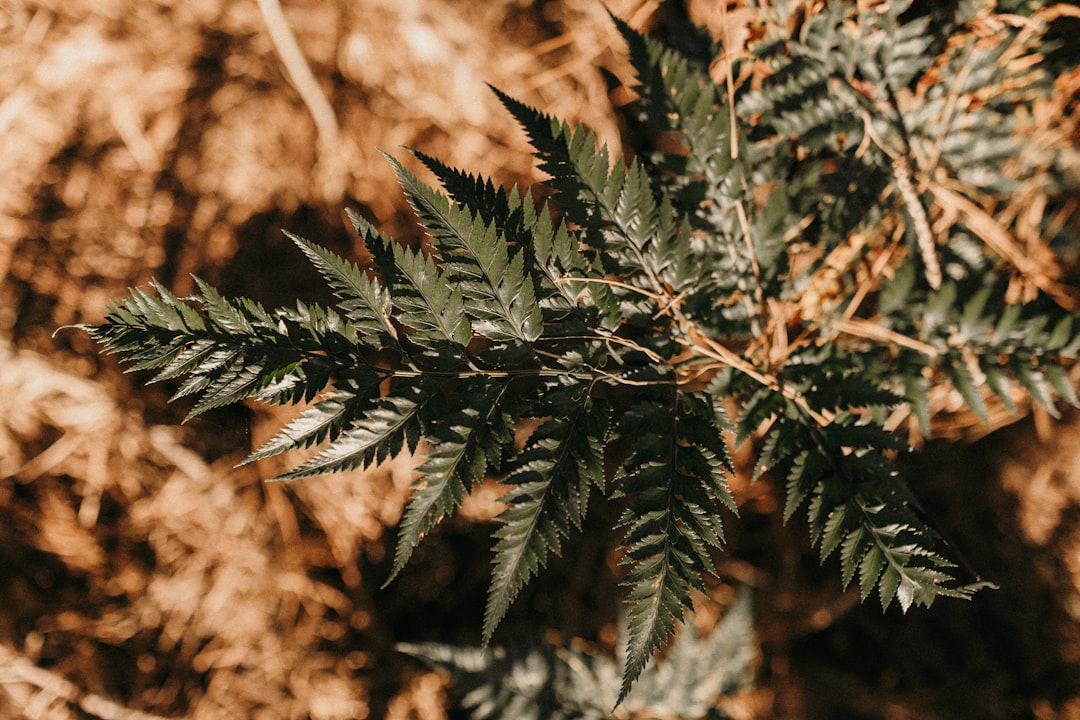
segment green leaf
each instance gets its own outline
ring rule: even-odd
[[[828,475],[830,468],[821,454],[810,450],[803,450],[795,459],[787,479],[787,493],[783,516],[784,522],[788,521],[811,493],[818,487],[820,482]]]
[[[1015,412],[1015,405],[1012,399],[1012,383],[1005,370],[995,363],[988,362],[983,365],[983,371],[986,378],[986,383],[994,393],[1001,401],[1010,413]]]
[[[578,197],[578,193],[585,190],[580,178],[582,174],[596,180],[600,174],[606,177],[608,170],[608,158],[606,150],[597,151],[595,135],[583,130],[574,130],[567,124],[519,101],[493,87],[493,92],[526,132],[540,162],[540,169],[553,179],[546,184],[568,195],[568,200]],[[569,202],[569,216],[576,222],[582,221],[587,226],[589,218],[587,210],[582,210],[580,204]],[[576,153],[583,164],[582,173],[575,169],[572,158]],[[583,199],[591,199],[587,194]]]
[[[956,305],[957,293],[957,285],[952,282],[945,282],[939,291],[930,293],[928,299],[923,317],[924,337],[931,337],[941,330],[949,318],[952,308]]]
[[[414,450],[420,433],[419,414],[426,399],[427,391],[417,386],[398,388],[395,394],[370,403],[360,419],[352,421],[352,427],[340,433],[327,448],[294,469],[278,476],[276,480],[290,480],[365,467],[393,458],[406,448]],[[310,422],[301,422],[299,430],[317,434],[322,430],[320,423],[328,419],[321,412],[310,416]],[[272,440],[271,451],[286,441]],[[262,449],[257,454],[265,456]]]
[[[193,277],[201,293],[199,299],[207,312],[207,318],[212,326],[229,334],[238,336],[253,335],[255,331],[252,322],[239,307],[233,304],[220,295],[214,288],[197,277]]]
[[[242,465],[296,449],[306,448],[324,441],[336,439],[356,416],[359,409],[355,396],[351,393],[337,392],[335,397],[323,400],[290,422],[257,450],[253,452],[239,464]]]
[[[1016,304],[1009,304],[1005,309],[995,326],[994,335],[998,343],[1002,343],[1011,338],[1013,331],[1016,327],[1022,315],[1023,306]]]
[[[468,208],[482,218],[484,223],[497,222],[500,226],[515,241],[527,239],[521,224],[525,221],[525,209],[515,187],[509,193],[503,188],[495,185],[491,180],[449,166],[437,159],[415,149],[406,148],[430,170],[434,173],[448,193],[459,206]]]
[[[878,546],[871,546],[863,557],[859,565],[860,585],[860,596],[864,600],[873,592],[885,564],[884,552]]]
[[[971,371],[965,362],[961,359],[945,367],[945,371],[949,378],[960,393],[966,403],[984,422],[988,421],[988,412],[978,386]]]
[[[1046,377],[1057,394],[1066,402],[1075,407],[1080,405],[1076,391],[1065,369],[1061,366],[1051,362],[1045,366],[1044,371]]]
[[[542,332],[542,316],[536,301],[532,276],[526,274],[523,253],[519,252],[510,255],[505,237],[498,231],[496,219],[486,223],[480,214],[473,214],[448,200],[422,183],[396,160],[388,157],[413,207],[440,249],[440,257],[444,262],[445,283],[459,285],[467,313],[473,318],[477,331],[494,340],[515,340],[526,343],[536,340]]]
[[[386,584],[390,583],[404,567],[414,550],[426,533],[460,505],[467,493],[483,480],[493,455],[513,442],[512,429],[508,427],[503,405],[507,400],[507,381],[489,383],[481,379],[471,388],[470,405],[439,419],[432,430],[424,435],[431,445],[426,461],[418,468],[419,478],[415,481],[399,530],[398,542],[393,567]]]
[[[548,393],[542,406],[552,414],[533,434],[517,459],[522,465],[503,482],[515,486],[500,499],[509,506],[496,519],[503,525],[492,535],[496,540],[494,565],[485,616],[483,636],[486,644],[521,588],[546,564],[549,553],[560,554],[563,540],[568,537],[572,526],[580,530],[585,514],[591,489],[604,487],[603,443],[607,422],[607,404],[601,401],[590,402],[585,388],[561,386]]]
[[[653,543],[651,538],[647,538],[659,554],[638,559],[634,569],[627,575],[626,584],[632,588],[626,599],[629,606],[627,617],[629,638],[626,649],[626,660],[618,702],[622,701],[654,652],[673,635],[676,622],[682,622],[684,609],[691,604],[690,587],[684,575],[687,569],[676,551],[669,533],[659,537],[659,543]]]
[[[921,433],[926,438],[931,437],[929,392],[930,384],[929,378],[920,373],[908,374],[904,379],[905,396],[911,406],[912,412],[916,419]]]
[[[1033,365],[1032,358],[1021,356],[1012,357],[1011,366],[1019,382],[1031,395],[1032,399],[1044,408],[1055,418],[1060,416],[1050,395],[1044,375]]]
[[[970,341],[986,334],[991,328],[991,320],[984,315],[984,311],[993,291],[989,286],[981,289],[964,304],[963,310],[960,320],[960,338],[965,341]]]
[[[878,587],[879,597],[883,610],[887,609],[894,597],[898,599],[904,612],[909,609],[914,598],[915,584],[910,578],[902,577],[898,569],[894,566],[890,565],[883,570]]]
[[[189,344],[185,344],[182,339],[178,342],[170,344],[169,350],[175,349],[177,351],[159,355],[149,362],[145,361],[135,364],[132,369],[151,369],[151,367],[160,367],[159,371],[150,382],[156,382],[173,379],[198,372],[200,368],[205,368],[207,362],[212,362],[215,355],[220,349],[218,341],[208,339],[193,340]],[[160,366],[167,361],[164,367]]]
[[[829,515],[825,523],[820,545],[820,559],[823,561],[836,550],[849,530],[845,524],[847,507],[842,505],[833,510]]]
[[[396,331],[391,325],[392,301],[390,295],[378,281],[368,276],[354,264],[346,261],[328,250],[286,231],[286,235],[305,253],[341,301],[339,305],[346,316],[355,324],[360,341],[375,348],[396,344]]]
[[[395,283],[394,302],[400,310],[400,322],[413,331],[408,337],[411,341],[430,349],[439,349],[448,346],[461,353],[472,337],[472,327],[466,314],[461,288],[444,281],[439,272],[435,263],[421,253],[414,253],[399,245],[395,245],[392,251],[401,282]]]
[[[628,640],[620,703],[654,651],[668,640],[690,604],[690,590],[702,587],[702,573],[714,567],[708,550],[723,545],[723,530],[717,510],[719,504],[735,507],[723,475],[730,463],[708,395],[675,393],[669,402],[659,399],[635,405],[625,416],[618,432],[638,439],[624,466],[619,493],[633,498],[632,506],[625,511],[619,524],[628,528],[622,542],[626,552],[621,563],[630,567],[624,582],[631,589],[626,599]]]
[[[1076,335],[1073,331],[1074,319],[1072,316],[1063,316],[1055,325],[1049,336],[1045,341],[1044,346],[1047,350],[1054,351],[1060,350],[1068,345],[1075,339]]]
[[[840,558],[842,571],[842,585],[845,589],[849,586],[860,566],[863,558],[870,548],[868,537],[868,532],[864,526],[860,525],[850,530],[844,538],[841,544]]]

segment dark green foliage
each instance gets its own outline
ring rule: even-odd
[[[268,311],[247,300],[227,300],[201,281],[191,298],[134,290],[90,335],[140,369],[182,382],[175,396],[195,395],[192,415],[246,398],[278,404],[318,400],[248,460],[315,445],[321,449],[282,480],[371,465],[425,443],[425,459],[401,524],[393,575],[400,571],[421,539],[487,476],[500,476],[507,489],[494,538],[494,566],[482,636],[486,643],[522,587],[577,538],[590,501],[597,497],[622,504],[620,555],[628,591],[625,667],[614,702],[623,701],[655,650],[670,639],[723,544],[722,507],[736,509],[725,479],[734,472],[727,442],[763,438],[755,472],[786,486],[785,519],[804,508],[821,559],[838,556],[843,585],[857,581],[864,598],[876,592],[883,606],[929,605],[937,596],[968,597],[985,583],[958,578],[946,543],[925,519],[892,462],[907,449],[888,417],[909,412],[927,435],[937,408],[930,388],[948,385],[981,417],[995,398],[1009,408],[1025,394],[1054,413],[1055,398],[1077,404],[1067,374],[1080,348],[1074,297],[1017,255],[984,206],[1057,157],[1017,161],[1007,175],[1001,158],[1026,158],[1025,138],[1016,132],[1016,106],[1050,92],[1050,79],[1031,67],[1019,78],[1002,74],[1001,53],[1033,53],[1035,38],[1003,23],[992,43],[964,31],[980,3],[962,3],[957,13],[915,14],[910,2],[889,2],[861,11],[855,3],[829,3],[797,24],[781,2],[762,12],[767,32],[730,66],[731,80],[715,83],[708,62],[720,51],[696,41],[689,56],[639,34],[617,19],[639,77],[628,118],[657,145],[614,160],[592,135],[495,91],[533,141],[551,199],[548,204],[416,153],[449,194],[430,188],[391,157],[401,186],[431,240],[422,250],[410,250],[349,215],[373,262],[361,268],[300,237],[293,238],[339,299],[334,308],[302,304]],[[519,449],[514,435],[523,420],[537,428]],[[951,220],[930,225],[940,203],[948,203]],[[948,88],[932,81],[935,74],[960,78]],[[722,406],[739,408],[730,424]]]
[[[398,645],[399,650],[448,673],[464,706],[475,720],[601,720],[611,717],[611,709],[620,695],[621,673],[616,662],[601,654],[573,647],[547,645],[523,648],[465,648],[431,643]],[[716,629],[702,638],[692,624],[686,626],[671,644],[662,661],[644,671],[620,708],[620,716],[631,717],[721,720],[727,717],[721,709],[724,698],[752,687],[753,671],[757,656],[750,591],[743,589]]]

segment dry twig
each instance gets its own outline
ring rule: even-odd
[[[327,200],[337,202],[344,196],[346,168],[342,165],[340,131],[334,110],[311,70],[284,16],[278,0],[257,0],[274,46],[284,66],[291,83],[297,90],[315,122],[319,139],[318,163],[324,192]]]

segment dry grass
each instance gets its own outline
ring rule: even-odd
[[[10,717],[29,700],[50,707],[86,703],[102,692],[120,690],[132,705],[180,711],[192,717],[283,717],[348,718],[364,716],[368,701],[364,684],[352,680],[371,669],[372,656],[335,647],[346,633],[368,628],[372,609],[357,603],[347,586],[359,586],[356,556],[396,520],[411,478],[409,463],[394,463],[362,477],[344,475],[331,487],[325,483],[304,484],[288,495],[281,487],[262,485],[252,472],[231,471],[228,463],[208,464],[184,445],[182,433],[172,426],[145,426],[141,418],[116,406],[107,387],[60,371],[38,354],[0,350],[0,393],[10,403],[0,426],[4,457],[7,563],[32,562],[37,553],[50,556],[40,569],[24,568],[7,589],[5,653],[49,666],[53,677],[73,676],[88,695],[76,695],[16,666],[4,683]],[[321,567],[340,568],[345,587],[319,581],[311,571]],[[309,508],[313,529],[300,530],[296,506]],[[28,624],[32,627],[20,638],[9,631]]]

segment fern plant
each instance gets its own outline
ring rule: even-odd
[[[619,503],[628,635],[618,701],[622,701],[655,650],[672,636],[724,542],[724,514],[737,511],[726,480],[734,471],[728,444],[761,439],[756,471],[786,485],[785,519],[804,509],[822,560],[838,554],[842,583],[906,609],[942,596],[967,598],[984,584],[956,573],[948,546],[926,520],[893,463],[909,446],[895,431],[907,412],[927,434],[936,408],[930,388],[951,387],[980,415],[994,396],[1011,407],[1020,391],[1055,413],[1053,396],[1077,404],[1068,376],[1079,348],[1075,295],[1052,274],[1053,261],[1031,262],[991,211],[1024,177],[1062,178],[1061,157],[1042,152],[1017,130],[1020,107],[1051,91],[1051,79],[1037,68],[1038,35],[1008,23],[988,23],[989,3],[962,2],[955,11],[918,15],[909,1],[872,4],[767,5],[747,53],[726,55],[706,35],[675,34],[678,46],[662,44],[615,18],[638,76],[626,119],[643,139],[635,157],[613,157],[593,136],[495,90],[527,133],[547,176],[545,194],[507,189],[415,151],[445,191],[436,190],[387,156],[430,241],[419,251],[389,239],[356,213],[348,216],[372,262],[361,267],[301,237],[290,236],[339,298],[334,307],[303,303],[275,309],[223,296],[200,280],[192,297],[179,298],[157,283],[110,307],[104,324],[83,327],[113,353],[162,380],[179,380],[175,398],[195,397],[191,415],[248,398],[272,404],[315,402],[247,460],[317,445],[319,451],[278,479],[291,480],[375,464],[404,451],[424,454],[399,533],[391,580],[424,537],[488,475],[505,484],[482,634],[487,643],[521,588],[578,537],[591,500]],[[515,429],[526,419],[536,426],[522,448],[515,447]]]
[[[435,643],[401,643],[398,650],[448,673],[463,706],[474,720],[604,720],[609,717],[621,685],[621,673],[615,661],[590,648],[549,644],[531,647],[509,647],[467,648]],[[620,718],[701,718],[721,720],[729,716],[722,711],[725,699],[751,688],[757,655],[750,590],[743,588],[717,627],[704,637],[689,623],[670,645],[661,661],[644,669],[633,690],[620,707]]]

